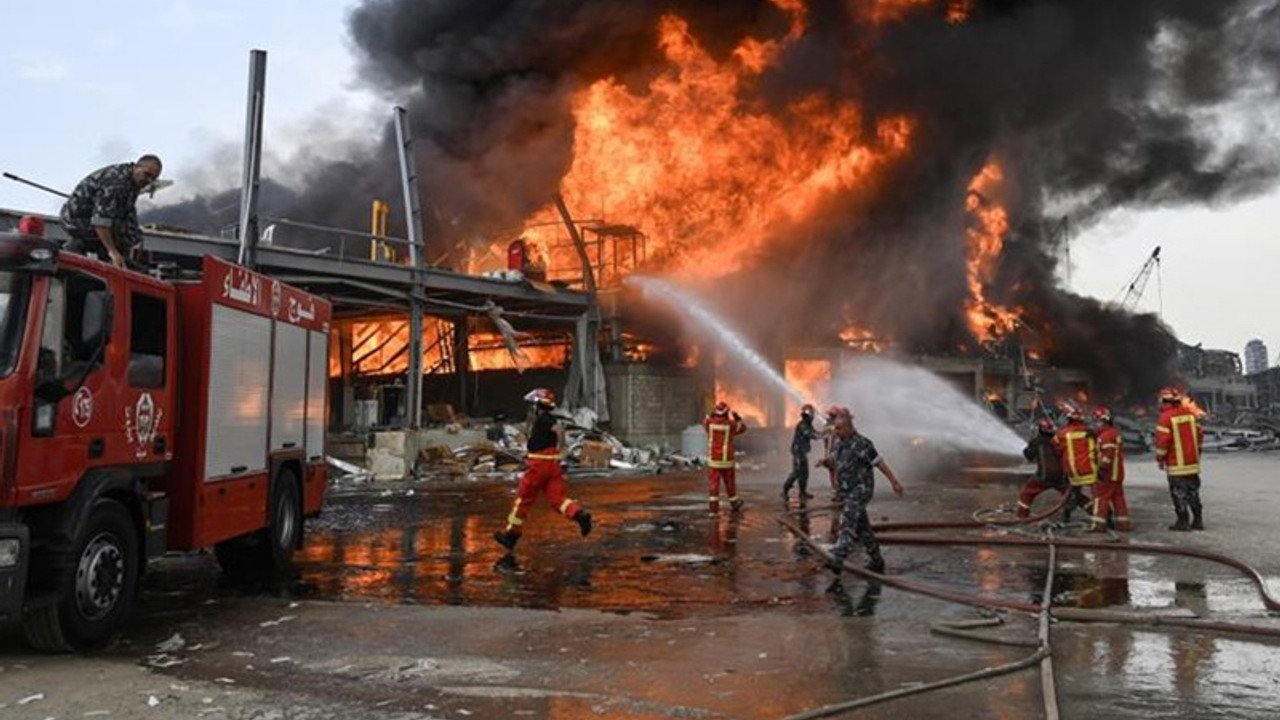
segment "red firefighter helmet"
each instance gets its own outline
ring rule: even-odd
[[[556,403],[555,395],[552,390],[545,388],[537,388],[524,395],[525,402],[546,407],[554,407]]]
[[[1039,432],[1047,434],[1052,434],[1057,431],[1051,418],[1043,417],[1038,420],[1037,425]]]
[[[800,409],[800,415],[812,418],[815,412],[814,405],[806,403]]]
[[[1160,390],[1159,397],[1162,402],[1177,403],[1181,401],[1181,394],[1177,388],[1173,387],[1166,387]]]
[[[714,407],[713,411],[713,415],[720,416],[727,416],[729,413],[729,405],[724,401],[718,401]]]
[[[1105,407],[1098,407],[1093,411],[1093,416],[1097,421],[1109,423],[1112,422],[1113,418],[1111,411]]]

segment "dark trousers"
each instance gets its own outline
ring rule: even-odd
[[[839,520],[840,526],[838,537],[833,553],[838,562],[843,563],[852,551],[855,541],[861,543],[871,563],[876,564],[883,564],[883,559],[878,541],[871,526],[867,510],[867,506],[871,498],[870,489],[863,487],[856,487],[846,492]]]
[[[792,487],[798,483],[799,492],[802,496],[807,494],[807,487],[809,476],[809,470],[807,456],[802,454],[793,453],[792,458],[793,462],[792,471],[785,481],[783,491],[784,495],[789,492]]]
[[[64,229],[70,237],[63,247],[65,251],[83,255],[96,257],[105,262],[110,262],[110,255],[92,227],[87,229],[76,226],[68,226],[64,224]],[[140,267],[133,251],[136,242],[125,237],[125,235],[113,228],[113,234],[117,249],[125,259],[129,266]]]
[[[1199,525],[1202,521],[1202,507],[1200,493],[1201,480],[1199,474],[1180,476],[1167,476],[1171,498],[1178,523],[1185,524],[1190,520]]]

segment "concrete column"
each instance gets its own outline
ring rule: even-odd
[[[339,358],[340,372],[340,392],[331,401],[331,417],[334,425],[343,429],[352,427],[355,423],[354,410],[354,386],[353,379],[354,341],[353,322],[344,321],[335,325],[337,337],[336,345]]]
[[[453,330],[454,366],[459,388],[458,405],[459,412],[464,415],[470,415],[469,398],[471,381],[469,365],[469,341],[468,318],[464,316],[453,323]]]

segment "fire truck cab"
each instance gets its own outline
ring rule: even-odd
[[[103,643],[129,612],[148,560],[166,552],[213,548],[225,571],[282,569],[302,542],[302,518],[318,513],[324,499],[328,337],[332,309],[326,301],[239,266],[206,255],[200,271],[169,279],[133,271],[67,252],[39,237],[0,232],[0,616],[21,616],[27,640],[40,650],[75,651]]]

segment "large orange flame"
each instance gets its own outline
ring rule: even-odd
[[[738,413],[747,424],[752,427],[768,427],[769,415],[764,403],[758,393],[753,393],[743,387],[732,385],[723,379],[717,378],[715,385],[715,397],[717,402],[722,401],[726,402],[732,411]]]
[[[568,205],[576,215],[636,224],[645,235],[647,262],[676,277],[712,278],[739,270],[758,251],[799,234],[786,232],[814,216],[819,208],[839,194],[867,188],[879,169],[907,151],[913,124],[901,116],[879,121],[873,138],[862,137],[860,109],[848,102],[835,102],[815,94],[775,111],[744,99],[752,84],[806,28],[807,12],[801,0],[772,0],[791,18],[789,34],[775,40],[746,39],[721,63],[697,42],[684,19],[668,14],[659,21],[659,43],[668,66],[638,93],[614,78],[603,79],[580,91],[573,101],[575,128],[572,164],[560,187]],[[549,207],[529,220],[526,236],[550,249],[558,229],[546,222],[554,215]],[[575,258],[552,258],[548,267],[575,267]]]
[[[534,337],[519,346],[520,361],[511,356],[499,333],[471,332],[468,337],[468,366],[472,371],[541,368],[558,368],[566,365],[568,356],[567,340],[559,337]],[[405,373],[408,367],[408,321],[370,321],[353,323],[352,331],[353,339],[352,367],[355,375],[393,375]],[[427,317],[424,331],[423,372],[428,375],[455,372],[452,348],[448,346],[452,339],[452,325]],[[331,352],[330,373],[332,377],[340,376],[341,366],[336,352]]]
[[[805,402],[818,406],[826,394],[832,377],[832,364],[830,360],[820,359],[793,359],[785,360],[784,369],[784,376],[787,382],[804,396]],[[799,405],[790,398],[786,400],[786,414],[789,419],[795,419],[799,413]]]
[[[989,162],[970,182],[966,204],[971,220],[967,233],[969,249],[966,268],[969,297],[966,303],[967,317],[971,332],[980,343],[989,342],[1015,330],[1020,320],[1018,314],[987,300],[984,288],[993,278],[1000,259],[1009,225],[1007,212],[995,197],[1004,178],[1002,169],[994,162]]]

